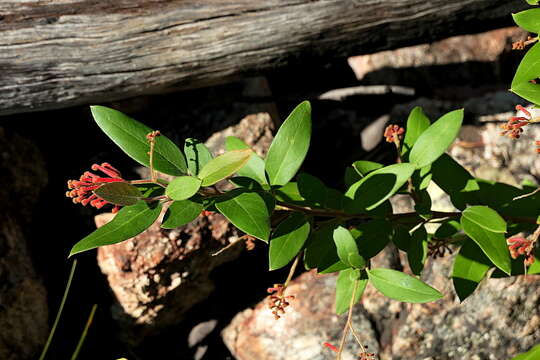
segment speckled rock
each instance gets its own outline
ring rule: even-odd
[[[0,183],[8,185],[0,187],[0,358],[7,360],[35,359],[45,342],[48,331],[48,311],[46,291],[34,268],[27,246],[27,240],[24,229],[28,224],[37,197],[45,185],[47,179],[44,162],[35,145],[19,136],[7,133],[0,127]]]

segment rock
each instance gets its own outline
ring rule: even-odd
[[[443,94],[451,98],[460,97],[469,92],[478,93],[479,89],[491,86],[495,82],[506,83],[510,80],[504,72],[505,68],[514,68],[521,55],[509,56],[512,42],[526,38],[527,33],[516,27],[510,27],[478,34],[457,36],[429,44],[425,44],[365,55],[351,57],[348,61],[356,76],[364,84],[386,84],[410,86],[427,93]],[[462,91],[454,91],[459,87]],[[448,90],[450,86],[453,90]]]
[[[424,304],[405,304],[386,298],[368,284],[360,303],[353,310],[353,323],[365,344],[382,359],[435,359],[439,360],[462,359],[508,359],[540,342],[540,276],[484,279],[474,294],[460,304],[450,279],[454,255],[427,260],[421,279],[446,295],[440,301]],[[295,294],[297,298],[281,319],[274,321],[265,301],[260,303],[253,309],[248,309],[238,314],[222,334],[226,346],[238,360],[324,359],[331,358],[333,354],[321,345],[325,342],[337,345],[345,321],[344,316],[338,317],[333,313],[335,276],[319,276],[313,273],[306,273],[294,280],[287,291]],[[513,114],[512,109],[519,100],[509,93],[493,93],[468,101],[467,113],[475,124],[463,126],[456,142],[448,152],[474,174],[483,178],[517,184],[523,180],[538,177],[540,158],[536,152],[533,140],[540,139],[540,130],[530,125],[518,141],[499,136],[501,122],[496,123],[484,121],[505,121]],[[432,118],[459,106],[455,102],[421,99],[412,103],[397,106],[391,113],[392,119],[407,114],[414,105],[421,104]],[[387,248],[372,260],[373,267],[386,267],[410,272],[405,254],[392,248]],[[433,208],[448,210],[451,205],[446,196],[430,187],[430,192],[434,197]],[[407,212],[412,210],[411,201],[402,197],[393,201],[394,212]],[[359,350],[351,337],[344,359],[352,359],[355,351]]]
[[[223,263],[235,259],[241,251],[242,246],[234,246],[217,257],[210,256],[223,247],[237,240],[239,236],[237,231],[221,214],[212,214],[207,217],[200,217],[186,226],[172,230],[162,230],[158,221],[144,232],[132,239],[118,244],[99,248],[98,253],[98,264],[105,275],[118,302],[112,307],[112,314],[122,327],[132,331],[124,337],[131,342],[137,342],[144,336],[153,334],[164,328],[181,322],[183,317],[194,305],[203,300],[212,292],[214,286],[209,276],[212,270]],[[110,219],[112,214],[103,214],[96,217],[98,227]]]
[[[159,220],[147,230],[134,238],[124,242],[98,249],[98,263],[118,301],[112,307],[113,316],[125,331],[123,340],[137,344],[147,335],[154,335],[165,328],[182,322],[189,310],[195,305],[206,299],[215,288],[209,274],[220,265],[237,258],[244,247],[242,241],[216,257],[211,255],[226,246],[237,241],[241,234],[222,215],[215,213],[205,217],[201,216],[191,223],[177,229],[169,230],[161,229]],[[239,124],[212,135],[206,144],[215,153],[222,151],[225,138],[232,135],[240,137],[257,151],[263,155],[272,138],[273,123],[268,114],[262,113],[245,117]],[[113,214],[103,214],[96,217],[96,225],[101,226],[112,218]],[[198,352],[206,351],[201,348]]]
[[[41,280],[37,275],[30,257],[25,230],[30,221],[32,209],[40,192],[46,184],[47,177],[43,160],[35,145],[17,135],[7,133],[4,129],[0,127],[0,183],[7,184],[0,189],[0,330],[0,359],[12,360],[35,359],[44,345],[48,332],[48,310],[46,292]]]
[[[231,323],[223,332],[223,339],[231,353],[239,360],[257,359],[264,360],[279,360],[283,359],[292,360],[321,360],[331,358],[333,353],[322,345],[324,341],[337,345],[345,322],[345,316],[338,317],[334,312],[334,290],[336,277],[332,275],[322,276],[309,272],[302,275],[292,282],[286,291],[287,295],[295,294],[296,298],[287,309],[286,314],[276,321],[264,300],[253,309],[248,309],[236,316]],[[370,349],[378,353],[378,346],[374,330],[366,313],[361,307],[356,307],[353,316],[353,321],[355,328]],[[359,349],[351,340],[348,345],[343,358],[348,360],[353,358],[354,353]]]

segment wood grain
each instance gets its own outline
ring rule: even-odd
[[[292,64],[320,62],[361,53],[366,53],[429,41],[453,35],[485,30],[510,24],[510,12],[524,9],[523,0],[392,0],[215,0],[1,0],[0,5],[0,115],[116,100],[144,94],[159,93],[214,84]]]

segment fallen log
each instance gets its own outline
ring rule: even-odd
[[[523,0],[397,0],[390,2],[382,0],[198,0],[120,0],[110,1],[88,0],[1,0],[0,8],[0,115],[49,109],[115,100],[145,94],[160,93],[221,83],[249,74],[259,73],[290,64],[298,64],[307,60],[311,63],[431,41],[453,35],[487,30],[511,23],[510,12],[524,9]]]

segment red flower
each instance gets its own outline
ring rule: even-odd
[[[384,133],[384,138],[385,136],[387,142],[394,142],[399,141],[399,140],[404,133],[404,129],[403,128],[398,126],[399,125],[388,125],[385,130]]]
[[[513,139],[518,139],[523,131],[523,127],[529,124],[532,117],[531,113],[521,105],[518,105],[515,107],[516,111],[521,111],[524,115],[524,117],[511,117],[506,124],[500,125],[503,130],[500,134],[502,136],[506,135]]]
[[[87,171],[83,173],[79,180],[68,180],[68,187],[69,191],[66,192],[66,196],[72,198],[74,203],[79,203],[85,206],[89,204],[93,207],[99,209],[110,202],[99,197],[92,192],[106,183],[125,181],[121,176],[120,172],[108,163],[102,163],[101,165],[93,164],[91,168],[94,171],[100,171],[108,177],[102,177],[91,172]],[[111,212],[115,213],[119,210],[119,206],[115,205]]]
[[[515,237],[507,239],[508,247],[512,258],[515,259],[519,257],[520,255],[524,255],[525,257],[524,263],[528,266],[534,264],[535,258],[533,253],[535,241],[527,239],[523,237]]]

